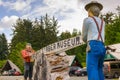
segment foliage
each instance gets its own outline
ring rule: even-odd
[[[40,21],[36,19],[36,21],[34,23],[32,35],[32,41],[33,47],[37,50],[48,45],[57,41],[58,39],[57,40],[58,29],[57,31],[58,27],[58,23],[57,20],[53,17],[54,18],[50,18],[46,13],[46,16],[41,17]]]
[[[24,48],[26,42],[27,44],[28,42],[32,44],[32,45],[35,50],[39,50],[41,48],[57,41],[58,40],[57,38],[58,30],[57,32],[58,27],[58,23],[56,19],[53,17],[54,18],[50,18],[46,13],[46,15],[41,17],[40,19],[36,19],[35,21],[32,21],[28,19],[18,19],[16,23],[13,27],[14,27],[13,32],[13,37],[11,43],[9,59],[14,63],[23,71],[23,59],[22,59],[20,51]]]
[[[21,69],[22,73],[24,68],[23,65],[23,59],[21,54],[21,50],[25,48],[25,46],[26,42],[21,42],[17,44],[14,49],[12,49],[11,53],[10,53],[8,58]]]
[[[4,34],[5,33],[1,34],[0,35],[0,60],[6,59],[8,54],[8,47],[6,38]]]
[[[0,69],[3,67],[6,61],[7,60],[0,60]]]
[[[63,39],[71,38],[71,33],[68,31],[64,31],[66,32],[62,32],[60,36],[58,37],[60,37],[59,40],[65,40]]]
[[[22,42],[28,42],[32,44],[34,49],[38,50],[39,49],[47,45],[57,41],[57,37],[58,31],[57,32],[58,27],[58,23],[56,19],[53,17],[54,18],[50,18],[46,13],[46,16],[42,16],[39,21],[37,18],[35,21],[32,21],[28,19],[18,19],[16,23],[13,27],[14,27],[13,32],[13,36],[11,46],[11,50],[14,49],[14,45],[15,47],[17,43]]]
[[[32,23],[29,19],[25,20],[27,19],[18,19],[16,23],[13,27],[14,27],[13,32],[13,37],[11,43],[11,50],[13,48],[14,50],[14,46],[15,46],[20,42],[31,42],[31,35],[32,27]]]
[[[106,27],[106,33],[105,37],[106,35],[105,41],[106,45],[108,45],[118,43],[120,42],[120,36],[119,38],[120,34],[120,20],[119,16],[116,15],[114,18],[114,22],[110,24],[107,24]]]
[[[76,55],[76,59],[77,59],[79,63],[83,63],[83,67],[84,66],[86,65],[84,64],[86,61],[86,52],[85,54],[86,48],[86,44],[78,47],[76,47],[67,51],[65,52],[69,55]],[[80,32],[79,32],[75,29],[73,29],[72,35],[69,31],[63,32],[62,32],[60,36],[60,40],[66,39],[69,38],[74,37],[81,34]]]
[[[81,35],[81,33],[76,30],[78,29],[73,29],[72,35],[69,31],[62,32],[60,36],[59,35],[59,40],[63,40],[69,38],[74,37],[78,35]]]
[[[78,35],[82,35],[81,34],[80,30],[78,33],[77,29],[73,29],[72,36],[73,37]]]
[[[118,15],[120,19],[120,6],[117,6],[116,10],[118,11]]]
[[[109,12],[103,15],[101,15],[101,18],[103,18],[106,24],[105,35],[105,44],[108,45],[118,43],[120,42],[120,37],[119,39],[120,33],[120,6],[119,6],[115,9],[119,12],[116,14],[112,12]]]
[[[114,23],[112,22],[114,21],[113,18],[114,14],[115,13],[109,12],[105,14],[100,16],[103,20],[104,18],[105,23],[108,24]]]
[[[84,44],[84,45],[76,47],[70,50],[69,50],[65,52],[69,55],[76,55],[76,59],[77,59],[79,63],[83,63],[86,62],[86,44]],[[85,66],[85,65],[84,64],[84,66]]]

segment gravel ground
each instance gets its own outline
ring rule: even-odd
[[[0,80],[24,80],[23,77],[24,76],[0,76]]]
[[[71,77],[70,80],[88,80],[87,77],[87,76],[83,77]],[[107,80],[119,80],[117,79],[104,79]]]
[[[0,80],[24,80],[23,77],[24,76],[0,76]],[[71,76],[70,80],[88,80],[86,76],[84,77],[74,77],[76,76],[72,77]],[[119,80],[117,79],[104,79],[107,80]]]

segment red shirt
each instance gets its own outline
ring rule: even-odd
[[[30,52],[25,49],[21,51],[22,55],[22,57],[23,57],[25,62],[31,62],[30,58],[31,60],[31,57],[29,55]],[[32,54],[34,54],[34,51],[32,51]]]

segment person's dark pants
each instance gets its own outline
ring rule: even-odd
[[[24,65],[24,76],[25,80],[27,80],[27,77],[29,77],[29,80],[32,80],[32,76],[33,68],[33,62],[25,62]]]
[[[103,42],[98,41],[94,40],[91,40],[89,43],[90,47],[90,51],[88,51],[87,56],[87,61],[86,59],[87,63],[87,68],[88,80],[104,80],[103,65],[105,55],[106,51],[106,49],[103,43]]]

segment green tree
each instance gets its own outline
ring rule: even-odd
[[[46,16],[42,16],[40,20],[36,19],[34,23],[32,35],[33,35],[32,42],[33,45],[36,50],[37,50],[48,45],[57,41],[58,41],[58,36],[57,38],[58,30],[57,29],[59,28],[57,20],[53,17],[54,18],[50,18],[46,13]]]
[[[114,19],[113,21],[113,18],[115,14],[111,12],[109,12],[100,16],[103,20],[104,18],[104,20],[106,24],[110,24],[113,23]]]
[[[26,42],[19,42],[21,43],[17,43],[17,44],[14,48],[14,50],[13,48],[10,54],[9,53],[8,59],[9,59],[20,68],[23,73],[24,67],[23,65],[24,63],[21,53],[21,49],[22,50],[25,48]]]
[[[101,15],[101,18],[104,18],[105,24],[106,22],[105,36],[105,44],[108,45],[118,43],[120,42],[120,37],[119,39],[120,33],[120,7],[119,6],[115,9],[119,12],[116,14],[112,12],[109,12],[103,15]]]
[[[18,19],[16,23],[13,27],[14,27],[13,30],[13,37],[11,43],[11,48],[15,48],[13,47],[17,45],[15,44],[18,44],[20,42],[31,42],[32,36],[31,34],[32,30],[32,22],[28,19]]]
[[[82,35],[81,34],[80,30],[79,33],[77,29],[73,29],[72,36],[73,37],[78,35]]]
[[[52,19],[47,16],[47,13],[43,20],[45,28],[45,31],[46,35],[45,33],[46,39],[46,41],[50,43],[47,44],[50,44],[57,41],[57,37],[58,31],[56,30],[60,27],[56,24],[58,24],[57,20],[55,20],[54,16]]]
[[[8,54],[8,47],[6,38],[4,33],[0,34],[0,60],[6,59]]]
[[[34,20],[36,21],[32,21],[28,19],[18,19],[16,23],[13,27],[14,27],[13,32],[13,37],[11,43],[11,48],[9,56],[9,59],[15,63],[23,72],[23,59],[22,59],[20,51],[22,50],[27,42],[31,43],[34,49],[37,50],[52,43],[57,41],[58,39],[57,40],[58,29],[57,31],[58,27],[58,23],[57,20],[53,17],[54,18],[50,18],[46,13],[46,16],[43,16],[39,19]]]
[[[38,50],[39,49],[52,43],[57,41],[58,39],[57,40],[58,29],[57,31],[58,27],[58,23],[57,20],[53,17],[54,18],[50,18],[46,13],[46,15],[41,17],[40,19],[36,19],[35,21],[32,21],[28,19],[18,19],[16,23],[13,27],[14,27],[13,32],[13,36],[11,46],[11,50],[14,49],[14,45],[15,47],[17,43],[22,42],[28,42],[32,44],[34,49]]]
[[[120,7],[119,5],[116,9],[118,12],[118,16],[120,19]]]
[[[63,40],[69,38],[71,38],[71,33],[69,31],[65,31],[64,33],[63,31],[59,37],[59,40]]]
[[[86,51],[85,53],[86,49],[86,43],[85,45],[79,46],[74,48],[67,51],[65,52],[69,55],[76,55],[76,58],[80,64],[81,62],[83,66],[86,66],[85,61],[86,63]],[[59,37],[60,40],[63,40],[69,38],[74,37],[78,35],[81,35],[81,32],[78,32],[77,29],[73,29],[72,35],[69,31],[64,32],[63,31]]]
[[[113,23],[107,24],[106,27],[106,32],[105,30],[106,35],[104,36],[106,36],[105,41],[106,45],[108,45],[118,43],[120,42],[120,37],[119,39],[120,33],[120,20],[119,15],[116,15],[114,18],[114,19]]]

